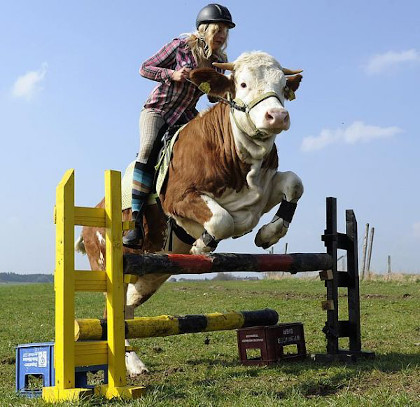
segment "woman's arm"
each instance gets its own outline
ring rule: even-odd
[[[171,79],[174,71],[171,67],[175,67],[176,59],[175,60],[177,49],[180,43],[180,39],[175,39],[170,42],[162,47],[158,52],[144,62],[141,66],[139,70],[140,75],[148,79],[155,80],[155,81],[164,82]]]

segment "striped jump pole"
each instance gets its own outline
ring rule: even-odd
[[[125,274],[132,274],[140,276],[153,273],[158,274],[164,273],[173,275],[182,274],[202,274],[209,273],[242,271],[249,272],[263,272],[280,271],[292,273],[325,270],[331,269],[333,265],[333,260],[331,255],[326,253],[306,253],[284,254],[246,254],[224,253],[214,253],[207,255],[160,254],[145,254],[141,255],[129,254],[124,255],[123,268]]]
[[[139,317],[132,319],[125,320],[125,335],[126,339],[158,337],[191,333],[206,332],[238,329],[247,327],[273,325],[277,324],[279,316],[275,310],[269,309],[252,311],[232,311],[224,313],[217,312],[200,315],[195,315],[175,316],[165,315],[154,317]],[[107,340],[107,321],[102,319],[77,319],[75,322],[75,341],[92,340]]]

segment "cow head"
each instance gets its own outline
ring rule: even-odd
[[[285,99],[292,100],[302,78],[299,71],[294,71],[284,68],[269,54],[262,52],[243,53],[234,63],[213,63],[217,67],[233,72],[229,78],[210,69],[198,69],[191,72],[191,80],[198,85],[205,92],[212,96],[222,97],[228,94],[237,107],[232,109],[233,119],[238,129],[252,138],[267,139],[290,127],[290,120],[288,111],[284,107]]]

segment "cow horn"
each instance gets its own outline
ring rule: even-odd
[[[293,75],[298,74],[304,71],[302,70],[291,70],[287,68],[282,67],[281,70],[282,68],[282,70],[285,75]]]
[[[225,70],[233,71],[234,69],[234,63],[227,62],[225,63],[213,62],[212,65],[218,68]]]

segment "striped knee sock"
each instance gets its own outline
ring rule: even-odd
[[[132,212],[136,212],[140,211],[148,196],[151,192],[154,174],[144,170],[145,165],[136,161],[133,174],[132,197]]]

